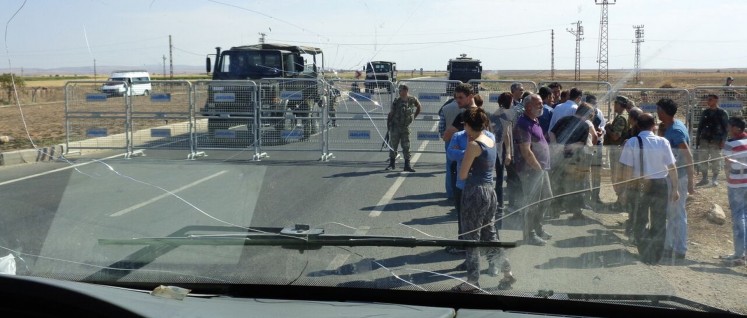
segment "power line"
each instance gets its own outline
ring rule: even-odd
[[[172,45],[172,48],[175,50],[185,53],[197,56],[203,56],[206,54],[202,54],[193,52],[176,47]]]
[[[376,45],[381,46],[394,46],[417,45],[440,44],[455,43],[475,41],[488,39],[492,39],[524,35],[545,32],[551,29],[543,29],[545,30],[540,30],[517,33],[513,34],[509,34],[485,37],[456,40],[429,41],[431,42],[411,42],[389,43],[376,43]],[[371,46],[375,43],[341,43],[327,42],[326,44],[330,45],[349,46]],[[306,43],[301,41],[287,40],[278,39],[277,41],[281,42],[294,43]]]
[[[274,17],[262,12],[255,10],[235,5],[214,0],[207,0],[210,2],[227,6],[239,9],[257,14],[289,25],[299,29],[305,32],[309,32],[317,36],[329,39],[329,38],[320,34],[307,29],[300,26],[284,20]]]

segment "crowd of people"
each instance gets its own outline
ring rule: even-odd
[[[728,194],[733,220],[734,254],[721,256],[729,264],[745,264],[747,195],[747,139],[744,119],[729,118],[727,113],[718,107],[718,95],[709,95],[697,129],[698,158],[693,158],[687,126],[675,116],[681,108],[673,99],[663,98],[657,101],[655,114],[643,112],[630,98],[616,95],[609,123],[596,105],[596,98],[575,87],[565,91],[558,82],[539,88],[537,93],[526,92],[520,83],[513,83],[509,91],[499,95],[499,110],[489,114],[482,108],[483,100],[470,84],[460,84],[455,88],[454,97],[439,110],[439,132],[445,144],[446,160],[446,193],[457,211],[459,239],[497,242],[505,215],[519,213],[522,219],[522,240],[524,244],[543,246],[553,237],[543,226],[547,219],[560,218],[566,212],[570,221],[585,219],[584,210],[591,212],[603,205],[600,195],[602,161],[606,155],[610,164],[610,180],[617,198],[608,208],[629,213],[624,229],[630,244],[637,246],[641,262],[654,265],[665,259],[674,261],[686,258],[688,246],[686,199],[695,192],[695,178],[699,173],[703,179],[697,185],[718,185],[717,177],[722,165],[726,166]],[[450,253],[466,253],[465,261],[457,267],[467,271],[467,282],[455,287],[455,291],[472,291],[479,288],[480,250],[476,248],[459,249],[449,248]],[[508,288],[516,281],[504,249],[484,250],[489,265],[488,272],[491,276],[503,275],[498,288]]]

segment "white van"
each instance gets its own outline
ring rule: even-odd
[[[132,90],[132,95],[142,95],[146,96],[149,95],[152,89],[150,76],[148,72],[144,70],[125,70],[121,71],[114,71],[111,75],[107,82],[102,85],[101,90],[104,93],[110,96],[123,96],[129,94],[128,87]]]

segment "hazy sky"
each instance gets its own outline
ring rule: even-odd
[[[89,66],[95,58],[98,65],[123,65],[127,66],[162,65],[162,55],[168,56],[168,36],[172,34],[174,65],[203,65],[206,54],[214,52],[214,48],[257,43],[259,32],[266,32],[268,42],[294,43],[321,47],[325,53],[325,66],[346,69],[357,68],[369,60],[394,60],[401,70],[417,68],[444,69],[448,60],[462,53],[481,59],[485,69],[550,69],[551,29],[555,30],[555,69],[574,69],[575,37],[565,30],[581,19],[585,32],[581,47],[582,69],[597,69],[600,7],[591,0],[542,0],[532,1],[470,0],[450,1],[428,0],[366,1],[344,0],[259,0],[249,1],[227,0],[115,0],[29,0],[11,21],[11,17],[22,4],[23,0],[1,0],[0,11],[3,32],[0,71],[8,72],[8,59],[14,69]],[[645,25],[645,41],[641,46],[643,68],[743,68],[747,57],[747,33],[739,32],[747,7],[747,1],[733,0],[716,1],[668,0],[621,0],[609,7],[609,69],[632,68],[634,60],[634,25]]]

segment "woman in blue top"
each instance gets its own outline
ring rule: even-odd
[[[462,164],[458,175],[459,179],[466,180],[462,195],[462,210],[460,214],[460,221],[463,231],[462,238],[466,240],[485,241],[497,241],[497,234],[494,225],[494,214],[497,208],[497,200],[493,182],[493,173],[497,155],[495,143],[485,132],[491,126],[488,116],[482,108],[470,108],[463,113],[464,127],[469,139]],[[502,289],[508,289],[515,281],[503,248],[489,248],[485,252],[489,264],[488,273],[492,276],[498,276],[499,271],[498,267],[500,263],[500,270],[504,275],[498,287]],[[480,266],[479,262],[480,252],[479,248],[467,248],[464,266],[467,272],[467,281],[453,288],[454,291],[467,292],[473,292],[479,289]]]

